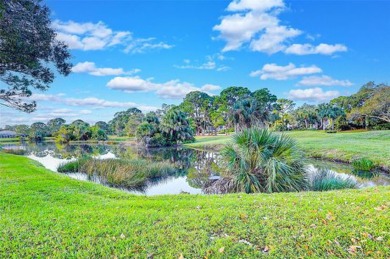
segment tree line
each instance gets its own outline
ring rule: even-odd
[[[79,119],[67,125],[64,119],[60,118],[52,119],[46,123],[40,122],[33,123],[30,127],[25,125],[6,126],[6,129],[15,131],[19,134],[38,140],[47,137],[55,137],[58,142],[67,142],[75,140],[106,140],[108,135],[137,137],[141,142],[148,146],[166,146],[193,140],[194,135],[199,135],[235,132],[254,127],[265,128],[270,128],[277,131],[310,129],[317,130],[347,130],[364,128],[371,129],[390,129],[390,85],[369,82],[361,87],[358,92],[349,96],[341,96],[324,103],[316,105],[304,104],[298,107],[292,100],[281,98],[279,99],[266,88],[252,92],[247,88],[233,86],[223,90],[219,95],[211,96],[204,92],[196,91],[188,93],[179,105],[171,105],[163,104],[161,108],[152,112],[144,113],[137,108],[131,108],[125,111],[115,113],[114,118],[108,122],[99,121],[92,126]]]

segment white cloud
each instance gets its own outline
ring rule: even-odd
[[[233,0],[229,5],[227,9],[227,10],[232,11],[243,11],[247,10],[266,11],[276,7],[284,7],[284,5],[283,0],[263,0],[259,1],[249,0]]]
[[[137,76],[138,77],[116,77],[108,82],[107,85],[110,89],[119,90],[131,93],[132,92],[154,92],[162,98],[169,99],[179,99],[184,97],[188,93],[192,91],[201,91],[206,92],[210,94],[213,94],[208,92],[218,90],[221,88],[219,86],[208,84],[204,85],[201,87],[197,87],[190,83],[186,82],[182,82],[179,80],[171,80],[167,82],[163,83],[155,83],[150,80],[152,79],[143,79]]]
[[[306,67],[305,66],[297,67],[294,64],[290,63],[286,66],[279,66],[276,64],[271,63],[273,64],[265,64],[261,70],[254,71],[250,73],[250,76],[255,77],[259,76],[262,80],[272,79],[279,80],[285,80],[299,76],[314,74],[322,72],[321,68],[318,67],[314,65]]]
[[[265,33],[259,39],[251,41],[250,46],[252,50],[257,51],[263,52],[271,54],[284,50],[286,48],[285,43],[287,39],[295,37],[301,34],[301,31],[296,29],[285,27],[287,26],[277,26],[271,27],[266,29]]]
[[[299,84],[297,85],[306,86],[351,86],[354,84],[348,80],[340,80],[334,79],[328,76],[324,75],[321,76],[313,76],[305,77],[297,83]]]
[[[203,63],[199,65],[200,64],[192,64],[191,60],[187,59],[184,60],[185,65],[175,65],[174,67],[181,69],[188,69],[207,70],[226,71],[230,69],[228,66],[216,64],[226,59],[226,57],[221,54],[217,53],[217,54],[206,56],[206,61]]]
[[[163,42],[156,42],[156,38],[149,38],[145,39],[139,38],[134,38],[131,32],[127,31],[114,31],[104,23],[100,21],[96,23],[79,23],[72,21],[65,22],[56,20],[51,24],[57,33],[57,39],[66,43],[70,49],[77,49],[86,51],[89,50],[102,50],[117,45],[121,45],[126,53],[142,53],[152,49],[168,49],[173,47],[173,46]]]
[[[314,47],[312,44],[294,44],[288,47],[285,51],[285,53],[289,54],[302,55],[319,54],[326,55],[331,55],[337,52],[345,52],[349,49],[344,45],[340,44],[331,45],[322,43]]]
[[[169,49],[174,47],[175,46],[162,42],[154,42],[156,38],[149,38],[147,39],[136,39],[132,41],[132,42],[128,44],[124,51],[126,53],[130,53],[134,54],[139,53],[144,53],[150,50],[165,49]]]
[[[232,13],[222,17],[220,23],[214,26],[213,30],[219,32],[218,38],[224,40],[226,43],[222,51],[228,51],[237,50],[244,46],[248,46],[250,50],[272,54],[282,51],[289,54],[305,55],[310,54],[317,54],[330,55],[336,52],[347,51],[347,47],[341,44],[330,45],[323,43],[316,46],[309,44],[294,44],[290,46],[290,41],[303,33],[301,30],[282,24],[279,18],[279,14],[285,10],[285,4],[283,0],[233,0],[228,6],[226,10]]]
[[[110,101],[94,97],[80,98],[65,98],[60,94],[56,95],[40,94],[34,94],[27,100],[42,101],[48,101],[63,104],[70,106],[85,106],[95,108],[127,108],[136,107],[142,110],[147,111],[156,110],[157,107],[134,103],[135,102],[124,102]],[[88,110],[81,110],[80,112],[83,114],[88,114]]]
[[[243,44],[249,43],[250,50],[264,52],[269,54],[273,54],[286,48],[285,44],[288,39],[301,35],[302,31],[296,29],[281,25],[277,16],[284,7],[284,2],[280,0],[252,1],[248,0],[235,0],[229,4],[227,10],[235,13],[223,17],[220,23],[212,28],[214,30],[220,32],[219,38],[225,40],[226,44],[222,51],[238,50]]]
[[[87,73],[91,75],[98,76],[110,76],[127,75],[131,75],[140,72],[140,70],[138,69],[134,69],[130,71],[126,71],[125,72],[123,68],[97,68],[95,63],[94,62],[90,62],[86,61],[88,62],[81,62],[77,64],[72,68],[72,72],[77,73]]]
[[[294,100],[307,101],[315,101],[313,102],[322,101],[327,101],[337,97],[341,94],[337,91],[324,91],[320,88],[316,87],[318,88],[303,89],[291,90],[289,92],[289,98]]]

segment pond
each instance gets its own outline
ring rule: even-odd
[[[219,154],[211,151],[201,151],[192,149],[182,148],[150,149],[141,149],[134,146],[114,145],[83,144],[61,145],[50,142],[44,143],[33,143],[13,144],[2,146],[6,149],[24,149],[26,156],[41,163],[46,168],[56,172],[59,165],[64,163],[86,155],[99,159],[113,159],[117,158],[128,159],[144,159],[152,161],[162,161],[169,162],[176,169],[174,174],[168,176],[147,181],[144,186],[130,189],[118,188],[125,191],[136,194],[145,195],[176,194],[182,193],[197,194],[203,193],[202,188],[210,179],[217,179],[222,169]],[[352,169],[350,165],[311,159],[307,170],[314,174],[319,168],[327,168],[342,176],[348,177],[353,177],[358,183],[360,187],[366,187],[380,185],[390,185],[390,179],[388,175],[384,174],[378,174],[374,177],[369,179],[351,175]],[[67,173],[68,176],[83,181],[91,181],[108,186],[111,186],[101,178],[81,173]]]

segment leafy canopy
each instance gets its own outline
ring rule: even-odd
[[[33,112],[36,107],[36,102],[27,102],[32,93],[32,89],[47,90],[55,77],[52,64],[59,73],[66,76],[70,73],[72,65],[68,62],[70,56],[67,46],[62,42],[56,41],[56,34],[51,27],[50,15],[50,11],[47,6],[41,4],[41,0],[0,0],[0,81],[4,83],[4,89],[0,89],[0,104],[27,112]]]

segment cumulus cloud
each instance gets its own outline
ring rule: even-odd
[[[340,44],[331,45],[322,43],[314,47],[312,44],[293,44],[286,49],[285,53],[289,54],[302,55],[319,54],[326,55],[331,55],[337,52],[345,52],[349,49],[345,46],[346,45]]]
[[[110,76],[127,75],[131,75],[140,72],[140,70],[139,69],[135,69],[128,71],[126,71],[122,68],[97,68],[95,63],[86,61],[87,62],[81,62],[77,64],[72,68],[72,72],[77,73],[87,73],[91,75],[98,76]]]
[[[297,67],[292,63],[287,64],[289,65],[284,66],[280,66],[276,64],[273,63],[269,64],[265,64],[262,69],[255,71],[251,72],[249,76],[255,77],[259,77],[263,80],[271,79],[280,80],[285,80],[299,76],[314,74],[322,72],[321,68],[314,65],[310,66],[305,66]]]
[[[322,76],[313,76],[305,77],[297,83],[299,84],[297,85],[306,86],[351,86],[354,84],[348,80],[340,80],[334,79],[329,76],[324,75]]]
[[[308,101],[316,102],[321,101],[327,101],[337,97],[341,94],[337,91],[324,91],[320,88],[316,87],[318,88],[303,89],[291,90],[289,92],[289,98],[293,100]]]
[[[220,24],[214,26],[213,30],[220,32],[219,38],[225,40],[226,44],[222,51],[237,50],[245,44],[249,44],[250,50],[264,52],[270,54],[275,53],[286,48],[285,42],[301,34],[301,31],[287,26],[281,25],[278,16],[285,6],[283,0],[251,1],[249,0],[235,0],[229,4],[227,10],[234,13],[223,17]]]
[[[90,50],[102,50],[114,46],[121,45],[126,53],[142,53],[148,50],[155,49],[168,49],[173,47],[173,46],[163,42],[156,42],[156,38],[149,38],[145,39],[139,38],[135,38],[131,32],[127,31],[114,31],[101,21],[94,23],[89,22],[85,23],[79,23],[72,21],[65,21],[56,20],[52,23],[52,27],[57,31],[57,39],[66,43],[70,49],[75,49],[87,51]]]
[[[317,46],[309,44],[294,44],[290,46],[292,40],[298,36],[304,33],[300,30],[283,24],[279,18],[279,14],[285,10],[285,4],[283,0],[233,0],[225,10],[231,13],[222,17],[220,23],[214,26],[213,30],[219,32],[218,38],[224,40],[226,43],[222,51],[228,51],[237,50],[244,46],[248,46],[250,50],[272,54],[283,51],[282,52],[299,55],[316,54],[330,55],[336,52],[343,51],[347,51],[347,47],[341,44],[329,45],[323,43]]]
[[[202,91],[211,94],[210,91],[220,90],[220,87],[216,85],[206,84],[200,87],[197,87],[190,83],[186,82],[182,82],[179,80],[171,80],[164,83],[155,83],[150,79],[143,79],[137,76],[138,77],[116,77],[111,80],[107,83],[107,86],[112,89],[131,93],[132,92],[154,92],[162,98],[169,99],[179,99],[185,97],[186,94],[193,91]]]

